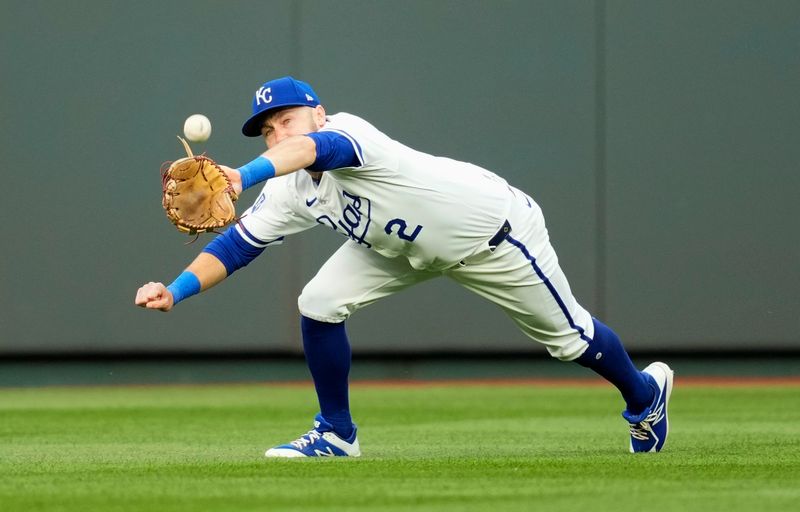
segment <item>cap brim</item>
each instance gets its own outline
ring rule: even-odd
[[[305,103],[295,102],[293,103],[288,103],[272,106],[253,115],[246,121],[242,127],[242,133],[248,137],[258,137],[262,135],[261,129],[263,124],[264,117],[270,113],[276,110],[288,107],[305,106],[314,107]]]

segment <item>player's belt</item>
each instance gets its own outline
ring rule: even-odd
[[[508,220],[506,220],[501,227],[497,233],[489,240],[487,244],[489,248],[489,252],[494,252],[497,247],[506,239],[511,231],[511,226]],[[466,261],[462,260],[458,264],[461,268],[467,265]]]
[[[489,240],[488,245],[491,251],[495,250],[497,246],[505,240],[511,231],[511,226],[508,220],[506,220],[497,233]]]

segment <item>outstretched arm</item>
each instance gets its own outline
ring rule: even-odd
[[[220,166],[230,179],[237,195],[249,187],[273,177],[285,175],[310,166],[315,162],[317,153],[315,142],[309,137],[305,135],[296,135],[288,138],[271,148],[251,162],[237,169],[224,166]]]
[[[197,257],[173,283],[167,286],[159,282],[149,282],[138,289],[135,299],[135,304],[144,308],[168,311],[181,300],[212,287],[240,268],[245,266],[263,252],[267,244],[257,247],[247,242],[233,226],[211,241]]]
[[[218,258],[210,254],[203,252],[188,266],[185,272],[189,272],[195,276],[200,286],[199,291],[207,290],[222,281],[228,276],[224,265]],[[139,287],[135,299],[135,304],[148,309],[157,309],[165,312],[171,310],[176,302],[174,293],[181,294],[171,284],[170,289],[161,282],[151,282]]]
[[[285,175],[303,169],[319,172],[346,167],[359,167],[363,163],[352,141],[339,132],[318,132],[290,137],[269,149],[253,161],[237,169],[220,166],[230,179],[237,194],[250,187],[272,177]]]

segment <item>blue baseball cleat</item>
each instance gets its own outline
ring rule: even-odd
[[[334,432],[332,425],[325,420],[320,413],[315,416],[314,428],[294,441],[266,450],[265,457],[282,457],[286,458],[305,457],[357,457],[361,455],[358,441],[356,436],[357,430],[354,424],[354,431],[348,439],[343,439]]]
[[[630,452],[659,452],[663,447],[668,435],[668,413],[667,408],[673,385],[673,372],[666,363],[654,362],[644,369],[643,372],[656,392],[654,401],[646,410],[639,414],[631,414],[627,410],[622,413],[623,417],[630,423]]]

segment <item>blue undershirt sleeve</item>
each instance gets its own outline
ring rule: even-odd
[[[316,149],[316,159],[313,164],[307,167],[308,170],[315,171],[324,171],[348,167],[360,167],[362,164],[361,158],[356,149],[356,143],[341,133],[332,131],[322,131],[306,134],[315,141]]]
[[[263,252],[265,247],[256,247],[247,242],[239,233],[236,229],[236,226],[232,226],[222,234],[216,237],[204,248],[202,252],[208,253],[214,256],[224,264],[228,277],[235,271],[245,266]]]

